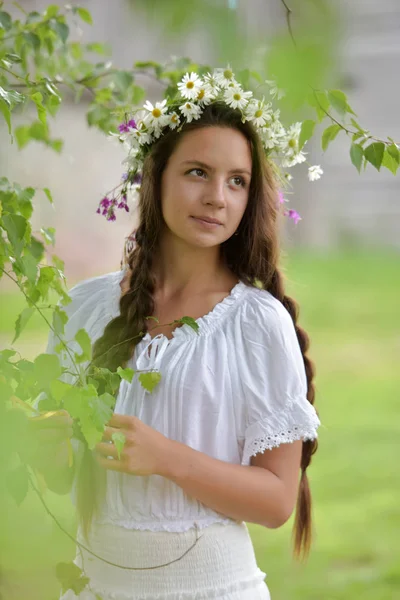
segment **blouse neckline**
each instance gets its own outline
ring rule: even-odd
[[[220,320],[236,303],[248,287],[245,283],[239,280],[231,290],[229,294],[216,304],[209,312],[195,320],[199,327],[197,332],[188,324],[184,324],[175,328],[172,332],[172,339],[161,333],[152,337],[148,331],[139,343],[148,342],[156,338],[160,340],[165,339],[171,341],[175,338],[184,338],[188,339],[200,335],[205,335],[215,330]]]

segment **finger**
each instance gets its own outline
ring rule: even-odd
[[[100,466],[106,469],[115,471],[128,473],[127,469],[126,464],[116,460],[104,458],[104,457],[97,455],[96,458],[97,461]]]
[[[114,413],[111,418],[107,425],[111,427],[114,427],[119,429],[123,428],[128,429],[132,429],[134,425],[134,421],[136,418],[129,415],[122,415],[115,413]]]
[[[115,433],[121,433],[121,429],[116,428],[114,427],[110,427],[106,426],[104,431],[103,434],[103,440],[112,440],[112,435]]]
[[[111,456],[116,459],[118,459],[118,453],[117,449],[114,444],[104,443],[98,443],[95,448],[97,452],[103,456]]]

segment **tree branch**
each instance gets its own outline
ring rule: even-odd
[[[286,19],[289,32],[290,35],[292,40],[295,47],[297,47],[295,39],[293,34],[291,22],[292,9],[289,8],[286,2],[286,0],[281,0],[282,3],[286,11]]]

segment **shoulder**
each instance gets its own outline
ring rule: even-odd
[[[67,337],[73,337],[74,333],[81,328],[85,328],[92,337],[97,337],[97,333],[111,320],[119,314],[119,301],[121,294],[120,283],[124,275],[124,271],[116,271],[84,280],[73,286],[68,292],[71,299],[70,303],[62,306],[68,317],[68,322],[66,328]]]
[[[268,291],[263,289],[251,286],[247,286],[246,294],[244,299],[239,308],[242,330],[253,337],[262,338],[283,338],[289,336],[290,339],[295,333],[294,323],[291,316],[283,304]]]

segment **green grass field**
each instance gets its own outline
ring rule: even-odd
[[[400,422],[398,411],[400,396],[400,254],[372,252],[315,257],[310,254],[298,253],[287,260],[288,291],[301,303],[300,321],[311,337],[310,355],[316,364],[316,402],[322,423],[319,435],[319,448],[309,472],[314,504],[315,541],[309,561],[304,565],[295,563],[291,557],[291,531],[293,519],[277,531],[249,524],[260,568],[265,572],[273,600],[400,600],[400,514],[399,503],[400,481],[399,456]],[[72,559],[74,551],[73,544],[65,540],[34,498],[18,509],[18,526],[14,525],[16,508],[9,506],[11,529],[4,524],[0,533],[7,544],[0,548],[3,568],[12,578],[14,572],[20,589],[18,599],[54,600],[57,596],[55,579],[47,576],[45,568],[51,556],[55,561]],[[3,295],[0,326],[1,345],[10,344],[15,317],[22,305],[14,294]],[[17,346],[29,358],[44,349],[46,334],[36,318],[30,323]],[[73,520],[67,500],[48,493],[48,501],[64,525],[71,526]]]

